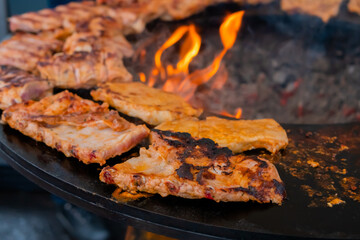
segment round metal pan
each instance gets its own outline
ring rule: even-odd
[[[27,137],[6,125],[0,127],[0,156],[14,168],[29,179],[48,191],[90,211],[116,221],[120,221],[147,230],[169,236],[184,239],[222,238],[237,239],[301,239],[305,238],[330,239],[360,239],[360,203],[350,198],[346,198],[346,204],[337,205],[331,208],[326,206],[310,206],[313,199],[307,192],[302,190],[300,186],[306,181],[292,175],[287,169],[284,164],[276,163],[280,175],[286,186],[288,198],[281,206],[271,204],[247,203],[217,203],[207,199],[193,200],[171,197],[154,196],[127,203],[118,202],[111,197],[115,187],[104,184],[97,178],[101,169],[98,165],[85,165],[73,158],[69,158],[39,142]],[[360,123],[350,124],[321,126],[317,125],[284,125],[291,143],[279,160],[290,158],[296,160],[297,155],[291,152],[296,145],[296,152],[306,151],[309,155],[313,154],[306,148],[312,149],[316,141],[310,137],[314,134],[325,136],[346,136],[346,143],[350,143],[345,152],[340,153],[342,158],[347,160],[348,174],[360,176],[360,153],[359,149]],[[107,164],[113,165],[139,150],[135,149],[121,157],[112,159]],[[320,157],[314,152],[314,157]]]

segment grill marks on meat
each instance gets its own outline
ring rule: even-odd
[[[60,51],[62,44],[62,42],[55,39],[52,39],[45,35],[22,34],[18,33],[20,34],[16,34],[9,39],[4,41],[0,45],[0,65],[7,65],[12,66],[28,71],[34,70],[36,66],[38,61],[44,58],[51,56],[53,52]]]
[[[62,88],[91,88],[102,82],[111,81],[119,81],[124,82],[131,81],[132,77],[123,64],[123,56],[129,57],[134,53],[131,45],[120,32],[116,29],[117,24],[112,18],[104,17],[98,17],[87,23],[77,27],[79,32],[76,32],[66,39],[63,48],[63,52],[57,54],[52,57],[39,62],[37,68],[43,78],[49,79],[55,86]]]
[[[156,5],[153,4],[149,6],[143,4],[140,6],[133,6],[125,8],[117,8],[101,5],[97,5],[93,2],[87,1],[82,2],[72,2],[68,4],[59,6],[54,9],[46,9],[36,12],[31,12],[15,16],[9,18],[10,28],[12,32],[20,31],[27,32],[36,33],[58,29],[62,28],[69,32],[73,32],[77,30],[77,25],[83,23],[92,21],[92,19],[99,17],[112,17],[117,23],[117,25],[121,24],[122,28],[121,29],[123,34],[138,33],[143,31],[146,24],[153,19],[157,18],[159,9],[156,9]]]
[[[116,184],[121,190],[132,192],[158,193],[162,196],[172,195],[187,198],[206,198],[218,201],[247,201],[251,200],[263,203],[271,202],[281,204],[286,194],[283,184],[274,165],[267,160],[254,156],[233,155],[230,149],[220,147],[209,139],[196,139],[185,133],[178,133],[167,131],[153,130],[150,135],[152,143],[149,149],[141,148],[139,157],[133,158],[123,163],[110,167],[105,167],[100,174],[100,180],[109,184]]]
[[[132,45],[127,41],[123,35],[118,35],[109,37],[103,36],[98,36],[92,33],[88,32],[81,33],[75,33],[68,37],[65,42],[63,47],[63,51],[67,54],[71,55],[77,52],[98,52],[111,53],[116,54],[120,56],[131,57],[133,53]]]
[[[76,52],[73,54],[69,55],[65,53],[58,53],[51,58],[40,62],[39,63],[37,68],[43,78],[47,79],[54,84],[54,86],[62,88],[72,88],[76,89],[80,88],[84,88],[88,89],[93,87],[102,82],[111,81],[117,81],[126,82],[132,80],[132,76],[126,69],[123,64],[122,57],[115,53],[112,53],[97,51],[91,52]]]
[[[195,118],[182,119],[173,121],[165,122],[156,127],[157,129],[174,131],[179,132],[185,132],[189,133],[196,138],[210,138],[222,147],[227,147],[236,153],[259,148],[264,148],[273,153],[274,153],[287,146],[288,140],[286,132],[275,120],[271,119],[247,120],[230,120],[214,117],[209,117],[204,120],[199,120]]]
[[[120,117],[116,111],[110,111],[106,104],[100,105],[89,100],[83,99],[67,91],[65,91],[55,95],[44,98],[38,102],[29,101],[25,103],[13,105],[3,112],[2,119],[4,121],[14,128],[38,141],[44,142],[45,144],[62,152],[68,157],[74,157],[87,164],[92,163],[105,164],[106,160],[117,155],[124,153],[132,148],[148,135],[149,131],[144,125],[137,126]]]
[[[157,125],[165,121],[169,121],[191,116],[199,116],[202,111],[198,109],[195,109],[180,97],[174,94],[162,91],[162,90],[149,87],[144,84],[135,82],[129,83],[104,83],[96,90],[91,92],[92,97],[96,100],[104,101],[126,115],[139,118],[152,125]]]
[[[97,0],[97,4],[105,4],[110,6],[119,7],[119,9],[129,8],[130,9],[138,9],[139,13],[141,11],[144,16],[145,14],[154,16],[156,16],[152,18],[160,18],[167,21],[174,20],[184,19],[205,9],[206,7],[220,3],[233,2],[244,3],[244,1],[238,0],[159,0],[155,1],[149,0]]]
[[[38,77],[34,76],[23,70],[8,66],[0,66],[0,109],[4,109],[16,103],[24,102],[30,100],[38,100],[44,97],[51,95],[53,87],[49,82],[45,80]]]
[[[68,31],[74,30],[77,22],[89,20],[95,16],[104,14],[109,8],[102,6],[96,6],[93,2],[87,1],[83,2],[72,2],[68,4],[59,6],[54,9],[47,9],[41,10],[37,12],[31,12],[20,15],[14,16],[9,18],[10,28],[11,32],[20,31],[38,33],[43,31],[52,30],[60,28],[64,28],[70,30]]]

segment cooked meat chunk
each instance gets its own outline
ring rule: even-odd
[[[133,50],[131,45],[122,35],[118,35],[109,37],[103,36],[97,36],[92,33],[75,33],[67,38],[63,47],[63,51],[67,54],[72,54],[76,52],[92,52],[96,51],[97,52],[112,53],[121,54],[127,57],[132,56]]]
[[[94,87],[99,83],[109,81],[117,81],[126,82],[132,80],[132,76],[124,67],[121,54],[101,52],[96,51],[94,52],[76,52],[73,54],[69,55],[65,53],[60,53],[55,55],[51,58],[39,62],[37,67],[42,77],[49,80],[51,82],[57,87],[62,88],[72,88],[76,89],[83,88],[89,89]]]
[[[123,32],[125,35],[129,34],[140,33],[144,30],[147,23],[153,20],[158,18],[163,12],[164,8],[155,2],[147,4],[137,3],[139,4],[128,5],[130,6],[115,8],[112,13],[111,11],[108,15],[112,17],[123,24]]]
[[[61,50],[62,43],[61,41],[54,39],[48,37],[43,35],[23,34],[16,34],[9,39],[4,41],[0,45],[0,65],[8,65],[16,67],[27,71],[31,71],[35,69],[37,62],[41,59],[50,56],[53,52]]]
[[[323,1],[303,0],[285,0],[281,1],[281,8],[285,11],[292,13],[303,13],[317,16],[321,18],[324,22],[326,22],[332,17],[337,15],[339,11],[341,3],[344,1],[340,0],[329,0]]]
[[[122,191],[135,192],[157,193],[164,197],[170,195],[193,199],[200,198],[206,198],[218,201],[247,201],[251,200],[263,203],[271,203],[281,204],[286,195],[284,186],[274,165],[267,160],[256,156],[247,156],[235,155],[227,148],[222,148],[209,139],[195,139],[186,133],[176,133],[168,131],[152,130],[151,136],[152,143],[149,149],[141,148],[139,157],[132,158],[125,162],[111,167],[105,167],[100,174],[100,180],[109,184],[116,184]]]
[[[350,12],[354,12],[355,13],[360,14],[360,1],[358,0],[350,0],[348,5],[348,9]]]
[[[75,29],[74,28],[78,22],[83,21],[87,21],[91,19],[93,17],[97,15],[96,7],[94,3],[89,1],[87,1],[82,2],[71,2],[65,5],[60,5],[58,6],[54,9],[56,13],[60,15],[61,22],[63,27],[71,29]]]
[[[38,100],[44,97],[51,95],[53,87],[49,82],[45,80],[35,76],[23,70],[18,69],[13,67],[5,66],[0,66],[0,109],[4,109],[16,103],[21,103],[30,100]]]
[[[222,147],[227,147],[236,153],[259,148],[264,148],[273,153],[274,153],[287,146],[288,140],[286,132],[275,120],[271,119],[247,120],[228,120],[215,117],[209,117],[204,120],[199,120],[195,118],[191,119],[182,119],[171,122],[165,122],[158,126],[157,129],[174,131],[179,132],[185,132],[189,133],[196,138],[210,138]]]
[[[108,16],[99,16],[101,17],[96,17],[91,19],[90,21],[86,21],[77,23],[75,32],[80,33],[91,33],[96,36],[102,36],[111,37],[119,35],[123,35],[123,25],[121,21],[119,21],[112,17]],[[112,10],[113,13],[116,10]]]
[[[104,101],[121,112],[130,116],[139,118],[152,125],[157,125],[165,121],[169,121],[185,117],[194,116],[199,116],[202,111],[191,107],[188,103],[180,97],[174,94],[162,91],[162,90],[149,87],[139,82],[133,82],[129,83],[103,83],[98,89],[91,92],[92,97],[96,100]]]
[[[77,23],[83,21],[87,21],[96,16],[106,15],[110,8],[105,6],[96,6],[95,2],[87,1],[81,2],[71,2],[65,5],[58,6],[54,9],[47,9],[41,10],[37,12],[31,12],[20,15],[17,15],[9,18],[10,30],[14,32],[16,31],[20,31],[36,33],[48,30],[53,30],[59,28],[65,28],[70,30],[74,30]]]
[[[156,18],[160,18],[164,20],[177,20],[186,18],[199,12],[203,10],[207,7],[221,3],[229,3],[233,2],[241,4],[251,4],[268,3],[274,0],[271,0],[204,0],[181,0],[183,1],[175,0],[97,0],[97,4],[104,4],[115,7],[121,12],[124,8],[128,13],[131,12],[138,17],[129,17],[131,14],[128,15],[128,19],[139,19],[145,24],[150,21]],[[139,26],[141,25],[138,21]]]
[[[47,97],[38,102],[31,101],[11,106],[3,112],[2,120],[14,128],[38,141],[44,142],[45,144],[62,152],[68,157],[74,157],[86,164],[92,163],[105,164],[106,160],[110,158],[121,154],[131,149],[149,134],[149,130],[143,125],[137,126],[120,117],[116,111],[110,111],[106,104],[100,105],[89,100],[83,99],[67,91],[64,91],[53,96]]]
[[[47,30],[51,30],[62,27],[62,22],[59,14],[55,11],[51,9],[44,9],[37,12],[30,12],[19,15],[13,16],[9,18],[10,28],[12,32],[18,31],[31,32],[35,33]]]

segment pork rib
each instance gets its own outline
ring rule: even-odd
[[[131,149],[147,136],[149,132],[146,126],[142,125],[137,126],[120,117],[116,111],[110,111],[107,104],[100,105],[89,100],[83,99],[67,91],[64,91],[55,95],[45,98],[38,102],[30,101],[25,103],[13,105],[4,111],[2,116],[2,120],[14,128],[38,141],[44,142],[45,144],[62,152],[68,157],[74,157],[86,164],[92,163],[105,164],[106,160],[110,158],[121,154]]]
[[[274,165],[267,160],[256,156],[247,156],[235,155],[227,148],[222,148],[209,139],[195,139],[186,133],[177,133],[168,131],[152,130],[151,135],[152,144],[148,149],[142,148],[139,156],[112,167],[105,167],[100,174],[100,180],[109,184],[116,184],[122,191],[135,192],[157,193],[164,197],[170,195],[193,199],[200,198],[206,198],[218,201],[247,201],[251,200],[263,203],[273,202],[280,205],[286,195],[284,186]]]

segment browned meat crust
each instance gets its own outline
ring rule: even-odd
[[[17,15],[9,18],[10,28],[11,32],[20,31],[37,33],[42,31],[53,30],[59,28],[65,28],[70,30],[74,30],[77,23],[83,21],[87,21],[96,16],[105,14],[110,8],[103,6],[96,6],[94,2],[88,1],[82,2],[71,2],[68,4],[59,6],[54,9],[47,9],[41,10],[37,12],[31,12],[20,15]]]
[[[360,14],[360,1],[358,0],[350,0],[348,5],[348,9],[350,12],[354,12],[355,13]]]
[[[149,131],[144,125],[137,126],[120,117],[116,111],[110,111],[106,104],[100,105],[89,100],[83,99],[67,91],[65,91],[55,95],[44,98],[40,102],[29,101],[25,103],[13,105],[4,111],[2,116],[2,120],[14,128],[38,141],[44,142],[45,144],[62,152],[68,157],[74,157],[86,164],[92,163],[105,164],[106,160],[117,155],[124,153],[132,148],[148,135]]]
[[[97,84],[108,81],[115,81],[126,82],[132,80],[132,76],[124,67],[121,54],[94,51],[92,52],[76,52],[73,54],[69,55],[65,53],[60,53],[55,55],[51,58],[43,60],[39,62],[37,68],[43,78],[47,79],[54,84],[54,86],[62,88],[72,88],[76,89],[81,88],[91,88],[96,86]]]
[[[344,2],[341,0],[328,0],[324,1],[302,0],[284,0],[282,1],[281,2],[281,8],[285,11],[292,13],[302,13],[314,15],[319,17],[325,22],[326,22],[332,17],[337,15],[339,11],[341,2]]]
[[[27,71],[31,71],[35,69],[37,62],[41,59],[52,55],[52,53],[60,50],[62,46],[62,42],[58,40],[50,38],[45,35],[22,34],[18,33],[11,37],[11,38],[0,43],[0,65],[8,65],[16,67]]]
[[[0,66],[0,109],[4,109],[16,103],[24,102],[30,100],[38,100],[44,97],[51,95],[53,87],[49,82],[45,80],[35,76],[25,71],[13,67],[5,66]]]
[[[182,98],[174,94],[150,87],[138,82],[124,83],[108,83],[101,84],[98,89],[91,92],[92,97],[96,100],[104,101],[121,112],[130,116],[139,118],[152,125],[157,125],[165,121],[169,121],[191,116],[199,116],[203,111],[199,109],[195,109]]]
[[[9,18],[10,28],[12,32],[18,31],[31,32],[36,33],[45,30],[51,30],[62,27],[62,22],[59,18],[61,17],[54,10],[50,9],[44,9],[37,12],[30,12],[15,16]]]
[[[119,10],[123,9],[127,9],[127,11],[137,15],[137,19],[141,19],[145,24],[151,20],[158,18],[169,21],[173,20],[177,20],[186,18],[199,12],[212,5],[223,3],[228,3],[233,2],[241,4],[251,4],[253,5],[261,3],[268,3],[274,0],[97,0],[97,4],[105,4],[109,6],[117,7]]]
[[[95,35],[96,36],[103,36],[110,37],[119,35],[123,35],[123,26],[122,22],[112,17],[108,16],[101,16],[93,18],[89,21],[80,22],[76,24],[76,32],[79,33],[91,33]],[[113,12],[116,10],[112,10]]]
[[[232,151],[237,153],[258,148],[264,148],[273,153],[274,153],[287,146],[288,140],[286,132],[275,120],[271,119],[245,120],[230,120],[214,117],[209,117],[204,120],[199,120],[195,118],[181,119],[170,122],[165,122],[156,127],[157,129],[174,131],[179,132],[185,132],[189,133],[196,138],[210,138],[221,146],[230,148]]]
[[[186,133],[177,133],[168,131],[152,130],[151,135],[152,144],[149,149],[141,148],[139,157],[133,158],[123,163],[110,167],[105,167],[100,174],[100,180],[109,184],[115,184],[122,190],[130,192],[140,191],[150,193],[157,193],[162,196],[173,195],[188,198],[206,198],[218,201],[247,201],[251,200],[263,203],[271,202],[281,204],[286,195],[284,186],[274,165],[267,160],[256,156],[247,156],[235,155],[227,148],[222,148],[209,139],[195,139]]]
[[[132,56],[133,52],[132,45],[127,41],[123,35],[118,35],[109,37],[105,36],[98,36],[92,33],[88,32],[83,32],[81,33],[75,33],[68,37],[65,42],[63,47],[63,51],[67,54],[73,54],[76,52],[95,52],[114,53],[128,57]]]

